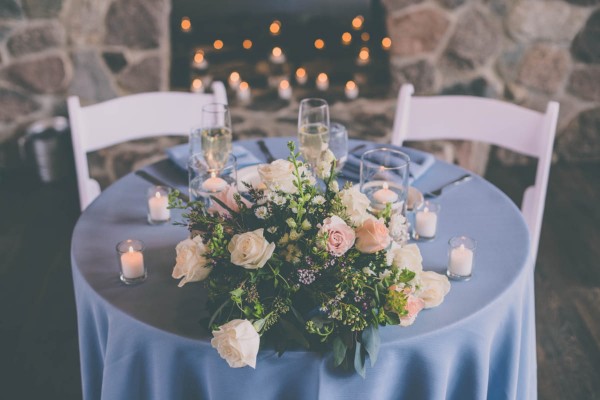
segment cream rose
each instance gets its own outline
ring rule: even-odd
[[[212,195],[225,204],[229,208],[235,212],[240,211],[237,203],[235,200],[235,196],[238,192],[236,185],[230,184],[223,190],[219,192]],[[223,216],[229,217],[230,215],[229,211],[213,200],[211,200],[211,205],[208,210],[209,213],[217,213]],[[241,197],[241,201],[247,206],[250,207],[251,203],[243,197]]]
[[[262,164],[258,166],[258,172],[263,182],[269,190],[279,190],[289,194],[297,193],[297,187],[295,186],[296,178],[294,175],[295,169],[294,165],[290,162],[282,159],[278,159],[269,164]],[[312,176],[304,166],[299,168],[300,173],[304,172],[304,175],[308,178],[313,180]]]
[[[356,248],[363,253],[373,253],[387,248],[390,244],[391,240],[388,229],[383,221],[371,218],[364,221],[364,222],[356,231]]]
[[[214,337],[211,340],[211,344],[218,352],[221,357],[226,360],[230,367],[235,368],[243,367],[247,365],[253,368],[256,368],[256,359],[260,344],[260,338],[258,334],[250,321],[246,320],[235,319],[219,327],[219,329],[212,332]]]
[[[176,263],[171,276],[176,279],[183,278],[179,283],[179,288],[190,282],[201,281],[207,278],[213,267],[206,267],[207,261],[204,255],[206,251],[206,247],[202,241],[202,237],[198,235],[192,239],[186,239],[180,242],[176,247]]]
[[[334,215],[334,216],[325,219],[320,230],[321,235],[328,234],[327,247],[327,251],[333,255],[339,257],[348,251],[353,245],[355,241],[355,232],[351,227],[347,225],[345,221],[339,217]]]
[[[400,325],[405,327],[413,324],[418,314],[424,307],[426,303],[422,299],[418,297],[413,295],[409,295],[407,299],[407,309],[408,313],[406,316],[400,317]]]
[[[428,271],[420,273],[420,287],[416,295],[423,300],[425,308],[431,308],[436,307],[444,301],[445,296],[449,291],[451,286],[447,277],[432,271]]]
[[[367,219],[371,217],[367,210],[370,204],[370,202],[367,196],[359,190],[358,186],[353,186],[353,187],[340,191],[338,195],[351,221],[355,226],[359,226]]]
[[[264,229],[261,228],[254,231],[234,235],[228,245],[228,249],[231,254],[231,262],[236,265],[249,269],[257,269],[262,268],[271,257],[276,246],[275,243],[270,243],[263,237]]]
[[[402,246],[395,243],[394,242],[387,254],[387,260],[388,264],[399,269],[408,269],[414,272],[418,273],[422,271],[422,258],[419,247],[415,244],[410,244]]]

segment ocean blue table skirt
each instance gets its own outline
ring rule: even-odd
[[[74,230],[72,242],[72,267],[77,306],[82,376],[84,399],[91,400],[261,399],[432,399],[535,399],[537,394],[533,281],[533,268],[527,261],[529,242],[527,228],[517,207],[498,189],[480,177],[448,190],[438,200],[441,205],[437,239],[420,244],[426,270],[445,272],[448,238],[462,234],[475,238],[478,244],[473,277],[469,282],[454,282],[442,306],[421,312],[414,325],[407,328],[389,326],[381,329],[381,351],[375,367],[368,367],[366,379],[332,368],[332,355],[304,351],[288,351],[280,358],[271,350],[259,351],[256,370],[249,368],[231,369],[210,345],[210,335],[199,321],[205,316],[205,293],[200,282],[180,288],[171,276],[175,258],[175,245],[188,235],[186,228],[172,225],[152,226],[146,223],[146,190],[150,183],[131,173],[110,186],[83,213]],[[117,242],[129,238],[142,239],[146,245],[145,255],[148,277],[145,283],[130,288],[120,282],[115,247]],[[464,173],[461,168],[437,161],[414,185],[426,192]],[[270,139],[266,142],[276,157],[287,156],[286,139]],[[260,157],[260,153],[254,141],[239,142]]]

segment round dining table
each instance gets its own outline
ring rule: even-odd
[[[132,172],[112,184],[83,212],[73,232],[71,253],[73,278],[76,297],[83,395],[86,400],[269,399],[461,399],[533,399],[537,398],[533,274],[533,266],[529,259],[529,234],[519,209],[503,192],[481,177],[474,175],[471,180],[446,190],[436,200],[441,206],[435,240],[420,243],[424,269],[444,274],[446,270],[449,238],[463,234],[478,240],[472,278],[468,281],[452,281],[451,289],[440,306],[422,311],[411,327],[392,326],[380,327],[381,347],[376,365],[367,367],[366,378],[334,367],[331,353],[323,354],[302,349],[289,350],[280,356],[273,350],[263,348],[258,355],[256,368],[230,368],[210,344],[211,334],[202,321],[209,314],[205,306],[207,294],[203,282],[189,283],[182,287],[171,276],[175,260],[175,245],[188,236],[187,227],[173,224],[151,225],[147,222],[147,190],[151,183]],[[145,243],[144,259],[148,273],[146,281],[129,287],[120,281],[116,244],[124,239],[139,239]],[[460,167],[437,160],[413,185],[425,193],[465,173]],[[187,175],[173,167],[168,160],[151,166],[155,172],[162,169],[162,177],[175,187],[186,187]],[[275,158],[287,158],[287,138],[272,138],[265,141]],[[236,142],[262,160],[266,158],[254,140]],[[172,222],[183,221],[180,210],[173,210]],[[361,142],[350,140],[350,148]]]

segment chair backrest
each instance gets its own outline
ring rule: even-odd
[[[413,97],[414,89],[412,85],[406,84],[400,88],[392,135],[392,144],[400,145],[406,140],[416,141],[446,139],[468,140],[484,142],[503,147],[538,159],[535,183],[525,191],[521,210],[530,232],[531,244],[531,259],[534,263],[537,255],[554,140],[559,110],[559,103],[553,101],[549,102],[544,114],[513,104],[493,99],[468,96],[456,96],[452,95]]]
[[[212,85],[212,94],[173,92],[154,92],[131,95],[117,98],[93,105],[82,107],[77,96],[68,97],[68,106],[75,163],[81,210],[83,211],[100,193],[100,187],[97,181],[90,178],[87,157],[88,152],[95,151],[116,144],[136,139],[168,135],[179,136],[188,136],[191,128],[200,124],[202,106],[211,103],[227,104],[226,90],[222,82],[215,81]]]

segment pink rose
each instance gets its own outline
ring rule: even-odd
[[[328,233],[327,248],[328,252],[337,257],[341,256],[345,253],[354,245],[355,239],[355,233],[353,229],[345,223],[345,221],[339,217],[334,215],[334,216],[325,219],[320,230],[320,234]]]
[[[418,314],[425,306],[425,302],[421,298],[411,295],[409,295],[407,299],[407,307],[408,315],[404,316],[400,318],[400,326],[407,326],[412,325],[416,318]]]
[[[357,240],[356,245],[357,249],[363,253],[374,253],[388,247],[391,240],[388,229],[382,221],[370,218],[363,222],[363,223],[356,231]]]
[[[227,207],[236,212],[240,210],[235,200],[234,196],[238,191],[236,185],[232,184],[227,186],[224,190],[214,194],[212,196],[223,202]],[[229,217],[230,215],[229,211],[216,202],[217,201],[212,200],[211,205],[208,210],[209,213],[217,213],[225,217]],[[250,207],[251,203],[243,197],[241,197],[241,201],[247,206]]]

